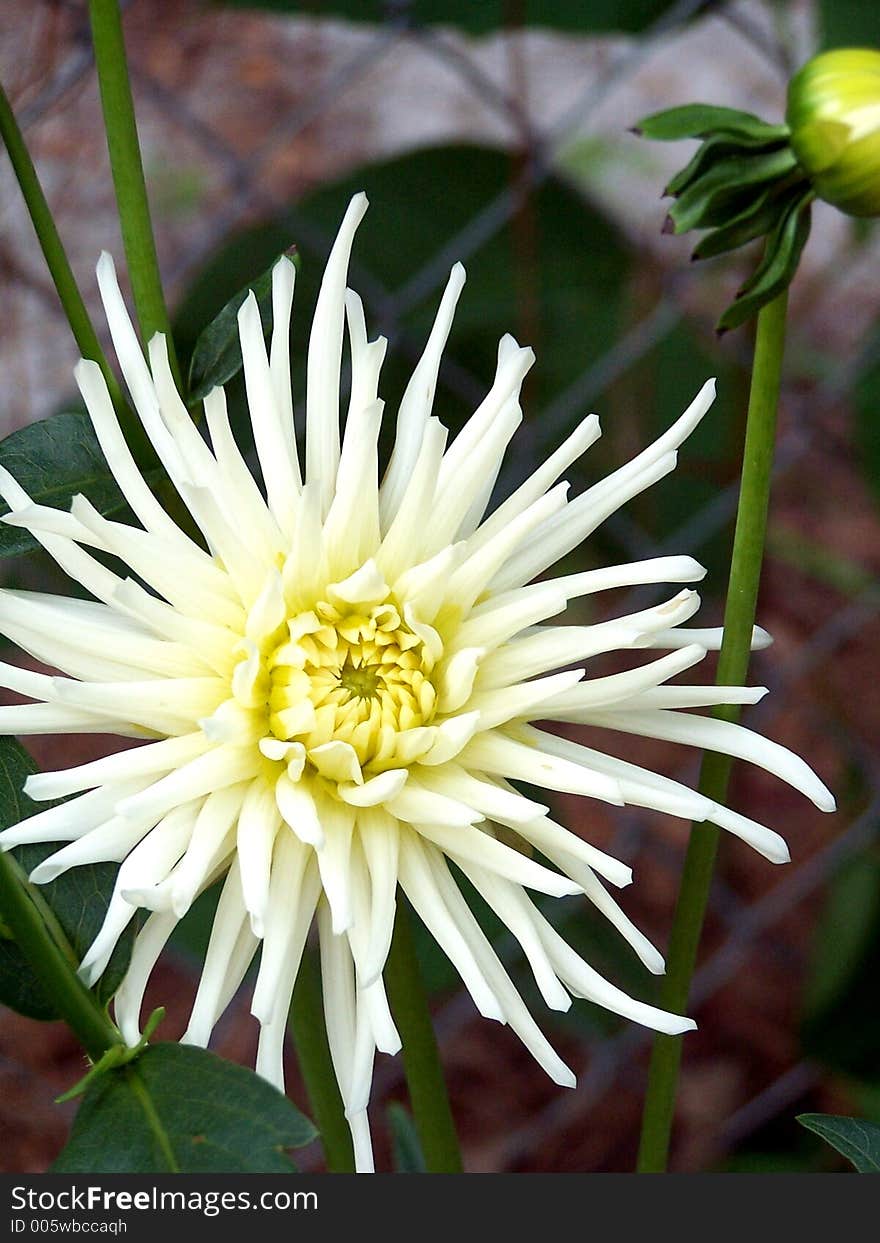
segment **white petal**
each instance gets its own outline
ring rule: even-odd
[[[318,850],[322,849],[325,843],[324,831],[319,819],[313,797],[303,782],[293,782],[285,773],[276,780],[275,795],[280,812],[284,820],[302,842],[312,846]]]
[[[425,848],[412,830],[402,830],[400,836],[400,882],[420,918],[452,962],[483,1017],[504,1021],[502,1007],[485,978],[463,936],[457,921],[450,912],[439,891],[425,853]]]
[[[380,502],[383,530],[387,531],[398,512],[423,450],[423,438],[426,434],[434,399],[442,352],[448,338],[456,306],[465,282],[465,269],[457,262],[453,267],[423,354],[412,374],[402,399],[396,422],[396,438],[390,462],[382,484]]]
[[[367,198],[362,192],[352,198],[328,258],[314,313],[308,351],[306,413],[306,479],[318,485],[323,516],[328,512],[334,495],[340,452],[339,425],[339,390],[344,314],[344,301],[349,259],[355,232],[367,209]]]
[[[128,969],[122,983],[113,1000],[114,1013],[124,1039],[127,1045],[134,1046],[139,1042],[140,1036],[139,1016],[144,994],[149,977],[167,941],[179,921],[172,911],[165,911],[151,914],[136,938]]]
[[[439,824],[425,825],[416,823],[415,830],[423,837],[434,843],[450,858],[473,864],[487,872],[555,897],[560,897],[582,892],[579,884],[544,867],[520,852],[512,849],[483,830],[470,826],[449,827]]]
[[[833,795],[803,760],[787,749],[739,725],[707,717],[690,716],[669,711],[619,712],[592,713],[590,720],[593,724],[616,730],[693,745],[753,762],[805,794],[822,811],[834,811],[836,804]]]

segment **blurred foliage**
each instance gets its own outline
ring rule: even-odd
[[[834,1070],[876,1081],[880,1075],[877,1059],[877,1034],[880,1029],[880,996],[876,984],[880,962],[880,855],[873,849],[844,863],[829,887],[822,916],[816,928],[814,955],[802,1026],[803,1055],[814,1058]]]
[[[866,366],[857,380],[854,392],[855,416],[855,434],[861,464],[866,481],[876,502],[880,505],[880,360],[877,356],[876,346],[880,343],[880,325],[869,346],[865,351]]]
[[[520,5],[511,5],[501,0],[411,0],[405,2],[386,0],[221,0],[232,7],[259,8],[289,14],[311,14],[375,24],[384,20],[407,20],[417,25],[456,26],[472,35],[489,34],[513,25],[549,27],[568,31],[597,34],[616,31],[637,33],[657,20],[674,5],[675,0],[570,0],[521,0]]]
[[[75,867],[61,874],[55,881],[34,888],[35,897],[53,916],[55,936],[72,958],[78,961],[84,956],[101,927],[112,895],[117,868],[112,862]],[[42,1020],[52,1020],[58,1017],[56,1007],[16,944],[0,924],[0,1002],[29,1017]],[[4,736],[0,741],[0,828],[5,828],[54,805],[34,802],[22,791],[25,779],[37,770],[35,763],[17,740]],[[100,1001],[108,1001],[120,984],[128,964],[139,919],[135,917],[118,942],[106,969],[93,990]],[[67,843],[56,842],[17,847],[11,853],[26,876],[42,861]]]
[[[398,1102],[393,1102],[387,1106],[386,1114],[387,1124],[391,1136],[394,1171],[398,1173],[426,1173],[425,1160],[413,1118],[407,1108]]]
[[[876,46],[880,43],[880,8],[874,0],[819,0],[819,22],[822,47],[843,47]]]

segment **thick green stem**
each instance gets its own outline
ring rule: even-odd
[[[321,1135],[328,1169],[336,1173],[353,1172],[355,1168],[352,1141],[336,1079],[327,1040],[318,968],[313,955],[307,951],[300,968],[292,1003],[290,1022],[302,1075],[304,1080],[314,1121]]]
[[[39,978],[56,1009],[78,1038],[93,1061],[98,1060],[113,1044],[122,1044],[122,1038],[98,1001],[77,976],[72,956],[52,936],[29,892],[30,886],[22,877],[11,855],[0,852],[0,908],[16,943]]]
[[[108,364],[90,319],[24,139],[4,90],[0,84],[0,134],[8,154],[57,293],[82,357],[95,361],[100,367],[117,410],[124,408],[124,401],[115,377]]]
[[[392,944],[385,971],[385,978],[391,1005],[402,1042],[404,1064],[414,1119],[428,1171],[434,1173],[462,1173],[462,1160],[429,1009],[413,940],[409,913],[401,901],[398,905]]]
[[[158,331],[165,335],[174,374],[179,386],[179,376],[168,315],[160,278],[137,130],[118,0],[89,0],[89,9],[102,107],[128,271],[143,342],[147,342]]]
[[[715,681],[721,685],[743,685],[747,675],[764,547],[785,334],[787,294],[783,294],[759,311],[739,500],[724,621],[724,634]],[[706,823],[693,825],[671,932],[666,973],[661,991],[661,1005],[670,1011],[685,1014],[709,895],[720,830]],[[664,1172],[667,1164],[682,1051],[682,1037],[656,1035],[651,1058],[638,1161],[639,1172]],[[716,753],[705,753],[701,769],[699,791],[714,802],[724,802],[733,760]],[[737,720],[739,709],[724,705],[714,710],[715,717],[730,721]]]

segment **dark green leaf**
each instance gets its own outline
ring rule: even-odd
[[[705,228],[727,224],[732,214],[739,214],[755,196],[755,187],[781,180],[795,168],[796,158],[789,147],[756,155],[746,154],[724,157],[715,163],[683,192],[670,209],[669,215],[674,224],[677,235],[695,228]]]
[[[420,1142],[413,1119],[407,1109],[399,1103],[393,1102],[387,1108],[387,1118],[392,1140],[392,1153],[395,1173],[426,1173],[426,1165]]]
[[[802,1114],[796,1118],[800,1124],[818,1135],[849,1160],[859,1173],[880,1173],[880,1127],[872,1123],[843,1116],[819,1114]]]
[[[636,132],[648,139],[663,141],[674,141],[689,138],[705,138],[718,131],[735,138],[757,139],[767,142],[788,137],[788,127],[784,125],[770,125],[753,114],[725,107],[699,103],[692,103],[657,112],[640,120],[635,127]]]
[[[861,466],[876,503],[880,504],[880,322],[875,327],[863,353],[864,368],[855,387],[856,435]]]
[[[814,941],[815,946],[805,1000],[806,1022],[837,1010],[851,1022],[854,1010],[846,1001],[847,991],[858,975],[867,958],[872,957],[873,942],[880,934],[880,860],[872,853],[866,853],[848,861],[830,883],[823,912],[817,926]],[[870,972],[873,977],[873,963]]]
[[[237,319],[238,312],[252,289],[257,298],[264,334],[268,335],[272,325],[272,273],[277,257],[268,268],[246,287],[241,289],[230,299],[212,322],[206,327],[197,340],[190,360],[188,384],[190,402],[202,401],[215,386],[225,384],[242,369],[242,358]]]
[[[511,27],[511,10],[503,0],[413,0],[404,7],[385,0],[224,0],[233,7],[258,8],[298,14],[308,12],[362,22],[377,23],[400,15],[401,7],[414,25],[455,25],[471,34],[484,34]],[[524,0],[517,15],[519,24],[588,32],[622,31],[635,33],[649,26],[673,6],[674,0]]]
[[[52,1167],[52,1173],[289,1173],[295,1168],[286,1151],[309,1143],[317,1135],[313,1126],[284,1095],[251,1071],[196,1047],[162,1043],[149,1046],[135,1062],[103,1075],[89,1086],[73,1125],[70,1140]]]
[[[877,1081],[876,1033],[880,1024],[880,996],[876,984],[880,960],[880,861],[871,850],[844,865],[829,886],[825,906],[816,929],[810,976],[805,997],[801,1039],[804,1056],[824,1064],[835,1072]]]
[[[841,47],[874,47],[880,44],[880,8],[869,0],[820,0],[818,7],[822,48]]]
[[[734,217],[702,238],[693,251],[692,258],[696,260],[706,259],[737,248],[761,236],[767,235],[776,224],[790,202],[785,195],[780,196],[776,187],[771,186]]]
[[[703,141],[691,160],[671,179],[666,188],[666,193],[670,195],[679,195],[701,176],[722,159],[738,154],[753,155],[780,149],[784,140],[776,139],[770,142],[765,139],[734,138],[721,132],[713,134]]]
[[[750,319],[764,306],[786,289],[795,275],[801,254],[810,232],[812,194],[795,201],[785,214],[780,223],[768,239],[765,255],[755,274],[746,283],[740,296],[725,311],[718,322],[718,331],[723,332],[736,327]]]
[[[82,958],[102,925],[115,880],[116,866],[107,862],[72,869],[51,883],[35,888],[37,897],[49,910],[75,961]],[[0,942],[0,1002],[30,1017],[52,1020],[58,1016],[39,981],[14,943],[6,938]],[[24,780],[37,769],[31,758],[14,738],[0,738],[0,827],[5,828],[52,804],[36,804],[23,793]],[[121,982],[128,964],[137,922],[133,922],[121,938],[106,970],[93,991],[103,1001],[109,1000]],[[62,843],[49,843],[15,848],[12,853],[26,875]]]
[[[0,443],[0,464],[8,470],[37,504],[67,510],[74,495],[82,492],[107,518],[115,518],[128,512],[127,504],[109,470],[88,417],[84,412],[62,412],[13,432]],[[0,556],[16,556],[33,550],[40,546],[28,530],[0,523]],[[0,514],[8,513],[10,507],[0,501]]]

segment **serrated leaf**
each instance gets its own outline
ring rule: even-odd
[[[741,325],[788,287],[796,272],[800,257],[810,233],[812,193],[796,201],[788,210],[768,240],[764,258],[753,276],[746,283],[740,295],[725,311],[719,320],[717,331],[723,332]]]
[[[426,1164],[413,1118],[404,1106],[394,1101],[387,1108],[387,1119],[392,1141],[392,1154],[395,1173],[426,1173]]]
[[[880,1173],[880,1125],[844,1116],[820,1114],[801,1114],[796,1119],[802,1126],[818,1135],[850,1161],[859,1173]]]
[[[670,208],[669,215],[674,224],[677,235],[695,228],[704,228],[726,224],[732,214],[737,214],[746,207],[762,184],[776,182],[787,176],[796,166],[796,158],[789,147],[763,154],[747,154],[725,157],[714,164],[685,191]]]
[[[789,128],[785,125],[771,125],[750,113],[725,107],[699,103],[692,103],[654,113],[640,120],[635,127],[636,132],[645,138],[661,141],[674,141],[690,138],[705,138],[718,130],[732,137],[754,138],[770,141],[787,137]]]
[[[114,884],[117,868],[111,863],[75,867],[50,883],[36,888],[40,901],[49,908],[75,959],[81,960],[102,925]],[[0,944],[0,1002],[32,1018],[47,1020],[59,1017],[44,989],[18,948],[10,939],[4,939]],[[38,770],[31,757],[14,738],[0,738],[0,828],[5,828],[51,805],[35,803],[23,793],[25,779]],[[101,1001],[108,1001],[118,987],[126,971],[138,922],[134,920],[118,942],[107,968],[93,990]],[[46,843],[16,848],[10,852],[20,865],[25,875],[64,843]]]
[[[86,496],[105,517],[114,518],[127,512],[128,506],[109,469],[88,417],[84,412],[61,412],[14,432],[0,442],[0,464],[7,469],[37,504],[68,510],[72,497],[79,493]],[[0,556],[16,556],[39,548],[38,541],[25,529],[0,523]],[[9,513],[9,506],[0,500],[0,514]]]
[[[260,312],[264,336],[270,332],[272,324],[272,271],[278,258],[250,284],[236,293],[198,337],[190,361],[188,382],[190,403],[203,400],[214,387],[227,383],[242,369],[242,358],[238,327],[238,313],[251,290],[255,294]],[[287,252],[288,256],[297,261],[295,253]]]
[[[317,1134],[310,1121],[281,1093],[253,1072],[199,1048],[161,1042],[148,1047],[136,1061],[101,1076],[90,1084],[74,1121],[69,1142],[51,1168],[52,1173],[290,1173],[296,1168],[286,1152],[309,1143]]]

